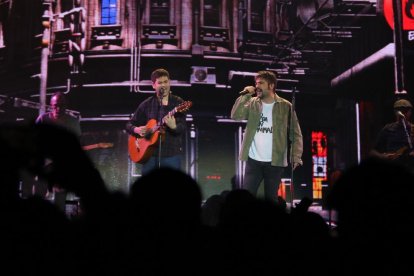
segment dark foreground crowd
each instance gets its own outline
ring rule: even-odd
[[[245,190],[234,190],[210,197],[203,205],[201,192],[196,181],[183,172],[165,168],[158,169],[136,180],[127,194],[108,191],[99,173],[80,145],[78,139],[65,130],[47,125],[28,126],[2,126],[0,132],[0,201],[1,231],[0,242],[2,275],[280,275],[414,275],[411,250],[414,244],[414,177],[408,170],[397,164],[375,159],[368,159],[345,171],[331,187],[327,205],[337,213],[337,227],[330,227],[320,215],[309,211],[310,201],[305,198],[296,206],[288,211],[284,205],[258,199]],[[80,199],[81,213],[75,217],[69,217],[51,202],[39,197],[21,198],[19,190],[22,173],[34,175],[77,195]],[[52,162],[52,166],[44,166],[45,160]]]

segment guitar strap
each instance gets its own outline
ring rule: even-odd
[[[413,148],[413,146],[412,125],[409,121],[408,124],[409,124],[407,127],[405,120],[402,120],[403,126],[406,136],[409,145],[409,149],[412,150]]]
[[[414,124],[410,123],[409,124],[408,128],[407,126],[408,130],[409,136],[411,143],[411,145],[414,145]],[[411,149],[413,149],[412,147]]]

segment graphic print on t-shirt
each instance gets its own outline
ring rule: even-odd
[[[272,115],[272,110],[275,103],[269,104],[265,104],[264,102],[262,112],[258,126],[251,146],[249,150],[249,157],[253,159],[258,161],[269,162],[271,161],[272,149],[272,134],[273,130]]]
[[[273,132],[273,128],[271,124],[269,126],[269,121],[267,116],[264,116],[264,115],[262,112],[260,120],[259,125],[256,132],[267,133],[271,133]]]

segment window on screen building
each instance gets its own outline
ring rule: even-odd
[[[152,0],[150,6],[150,24],[170,24],[170,0]]]
[[[74,8],[73,0],[61,0],[60,5],[61,12],[67,12]],[[68,28],[70,27],[71,17],[70,15],[66,15],[62,20],[63,20],[63,28]]]
[[[219,27],[221,26],[220,21],[220,9],[221,1],[215,0],[204,0],[203,3],[203,25],[206,26]]]
[[[265,31],[266,11],[266,7],[267,1],[265,0],[252,0],[248,3],[250,3],[250,27],[249,29],[253,31]]]
[[[117,23],[117,0],[102,0],[101,5],[101,25],[112,25]]]

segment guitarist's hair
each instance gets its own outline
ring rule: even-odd
[[[169,73],[168,71],[162,68],[161,68],[154,70],[151,74],[151,79],[152,83],[155,83],[156,79],[161,77],[165,76],[169,79],[170,78]]]

